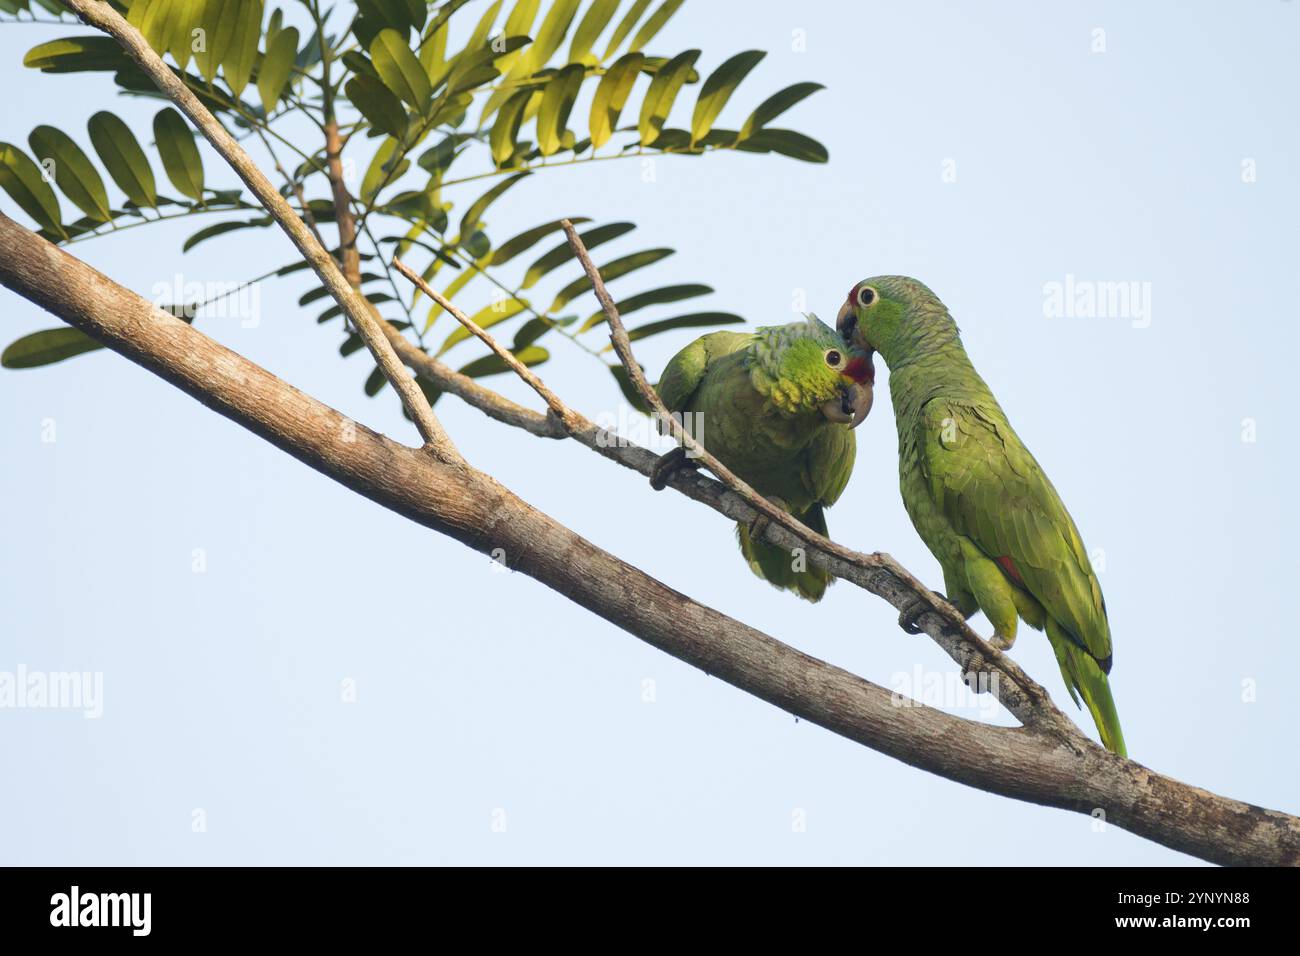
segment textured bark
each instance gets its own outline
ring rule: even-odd
[[[187,117],[230,166],[280,226],[355,327],[379,367],[401,399],[408,416],[413,420],[429,452],[444,460],[455,460],[460,456],[429,407],[428,401],[400,362],[374,313],[371,303],[344,277],[337,262],[234,138],[127,21],[114,8],[100,0],[67,0],[66,6],[87,23],[111,35],[138,66]],[[357,256],[354,233],[350,245],[345,236],[340,254],[345,263]],[[333,144],[337,147],[337,128]]]
[[[654,646],[783,709],[911,765],[993,793],[1085,813],[1104,811],[1106,821],[1176,849],[1220,863],[1300,865],[1300,819],[1212,794],[1161,775],[1090,744],[1081,746],[1041,727],[1001,728],[968,721],[920,705],[898,707],[890,691],[803,653],[683,595],[572,532],[461,460],[443,461],[385,438],[308,396],[0,214],[0,282],[344,486],[485,554],[501,548],[508,564]]]

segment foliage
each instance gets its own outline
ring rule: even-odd
[[[717,125],[737,89],[765,56],[761,51],[742,51],[702,77],[696,48],[661,57],[648,49],[684,0],[503,0],[471,4],[465,0],[362,0],[326,10],[315,0],[268,6],[261,0],[114,0],[116,6],[236,137],[259,140],[283,180],[282,192],[314,230],[350,217],[359,240],[350,276],[377,307],[432,355],[478,345],[459,325],[435,342],[429,338],[441,310],[395,282],[386,262],[397,254],[416,265],[459,304],[472,281],[491,288],[491,300],[474,317],[497,334],[513,324],[513,350],[525,364],[540,365],[550,357],[541,340],[555,334],[599,358],[626,389],[600,343],[602,315],[566,312],[591,289],[563,238],[557,217],[502,241],[490,227],[491,215],[546,169],[661,153],[691,157],[734,149],[824,163],[827,152],[813,138],[769,124],[820,86],[802,82],[767,97],[734,129]],[[218,215],[183,242],[185,253],[218,236],[273,224],[239,187],[210,182],[188,121],[168,104],[154,117],[148,146],[113,112],[99,111],[89,118],[84,142],[53,126],[37,126],[23,147],[0,141],[0,186],[50,241],[68,244],[167,219]],[[126,96],[161,97],[145,75],[108,36],[71,34],[32,47],[23,64],[46,73],[107,72]],[[76,330],[58,328],[23,337],[2,353],[5,367],[24,368],[58,361],[95,348]],[[632,337],[744,321],[729,312],[697,310],[653,317],[630,329]],[[709,285],[691,283],[647,288],[621,299],[620,310],[627,315],[710,294]],[[652,247],[611,255],[600,268],[609,283],[646,270],[674,251]],[[0,0],[0,15],[79,25],[56,0]],[[575,215],[589,249],[615,242],[636,228],[628,222],[595,223]],[[364,150],[357,183],[326,149],[333,136],[350,161]],[[505,367],[490,355],[463,364],[467,376],[499,375]],[[671,116],[695,88],[689,127],[670,125]],[[301,272],[299,261],[248,281],[256,282]],[[364,351],[346,328],[340,354]],[[366,379],[366,392],[376,394],[385,383],[375,369]],[[327,296],[318,286],[301,296],[304,307]],[[317,318],[323,326],[341,315],[333,305]],[[549,297],[534,291],[541,283],[556,285]],[[81,214],[69,219],[60,196]],[[337,201],[336,180],[347,189]]]

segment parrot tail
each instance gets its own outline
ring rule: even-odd
[[[1064,679],[1076,704],[1081,696],[1093,718],[1105,748],[1124,757],[1128,755],[1114,699],[1111,693],[1107,676],[1096,659],[1072,639],[1056,622],[1049,619],[1047,623],[1048,636],[1053,647]]]
[[[816,603],[824,596],[826,589],[834,579],[827,572],[807,564],[806,556],[794,555],[788,550],[763,540],[754,540],[746,524],[737,524],[737,535],[741,551],[754,573],[778,588],[791,591],[803,599]],[[805,513],[793,515],[812,529],[828,537],[823,507],[815,503]]]

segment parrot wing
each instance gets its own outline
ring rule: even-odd
[[[1033,595],[1066,633],[1107,671],[1112,651],[1110,633],[1100,586],[1074,523],[1046,475],[1000,413],[973,404],[937,398],[926,403],[920,416],[922,433],[916,436],[923,472],[936,505],[957,532],[971,539],[981,551],[997,562],[1010,579]]]
[[[656,389],[661,399],[670,412],[679,412],[687,410],[711,363],[718,359],[750,344],[754,338],[753,334],[719,331],[698,338],[677,353],[666,366]]]
[[[816,502],[826,506],[833,505],[842,494],[851,476],[856,456],[856,439],[854,433],[845,426],[829,425],[819,429],[808,450],[805,466],[805,481]]]

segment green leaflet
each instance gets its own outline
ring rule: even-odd
[[[170,52],[182,70],[186,67],[191,56],[194,39],[191,31],[200,25],[204,17],[206,0],[134,0],[127,13],[127,21],[138,28],[152,48],[161,55]]]
[[[749,137],[752,133],[811,94],[825,88],[821,83],[805,82],[789,86],[773,95],[758,106],[745,122],[740,131],[741,140]]]
[[[239,97],[249,80],[257,57],[263,11],[263,0],[208,0],[208,12],[214,6],[218,8],[218,21],[228,18],[232,21],[232,32],[221,61],[223,77],[235,96]]]
[[[480,50],[485,44],[502,6],[502,0],[495,0],[482,16],[461,53],[462,55]]]
[[[575,257],[573,251],[567,242],[563,242],[550,250],[529,266],[520,289],[528,289],[547,274]],[[585,246],[588,250],[619,237],[633,230],[635,225],[629,222],[618,222],[595,227],[579,234]]]
[[[207,226],[199,230],[186,239],[182,247],[182,253],[187,252],[207,239],[233,231],[249,228],[256,228],[269,226],[273,220],[269,217],[260,217],[255,219],[221,222]]]
[[[427,73],[407,45],[404,37],[392,28],[380,31],[371,44],[369,52],[374,65],[385,85],[397,96],[423,114],[428,110],[432,89]]]
[[[527,35],[534,24],[540,5],[540,0],[517,0],[506,20],[503,32],[505,36],[516,36]]]
[[[556,318],[533,318],[522,325],[516,333],[514,340],[511,346],[511,351],[516,353],[534,343],[553,328],[567,326],[575,320],[575,316]]]
[[[511,371],[503,360],[494,354],[472,361],[459,369],[460,373],[472,378],[484,377]],[[527,367],[533,367],[541,364],[549,359],[549,353],[546,349],[539,346],[529,346],[514,353],[517,360]]]
[[[548,235],[562,228],[562,220],[554,220],[528,230],[515,236],[498,246],[493,252],[489,261],[492,266],[502,266],[521,253],[526,251]],[[575,225],[590,221],[587,217],[569,217],[569,221]]]
[[[684,299],[708,294],[714,291],[710,286],[699,284],[679,284],[664,287],[637,294],[616,302],[615,306],[620,316],[623,317],[648,306],[679,301]],[[579,329],[579,333],[585,332],[604,322],[606,318],[603,308],[591,314]]]
[[[398,140],[390,137],[384,140],[376,152],[362,180],[360,198],[365,203],[371,203],[382,188],[401,177],[410,166],[410,160],[403,158],[395,169],[390,170],[387,166],[393,158],[399,144]]]
[[[417,57],[429,78],[432,85],[446,69],[446,58],[447,29],[445,20],[436,27],[432,21],[425,31],[417,51]]]
[[[442,292],[443,297],[450,301],[454,302],[456,295],[471,281],[479,274],[475,269],[463,269]],[[435,302],[431,306],[425,322],[424,331],[427,332],[444,311],[441,305]]]
[[[369,397],[375,397],[388,383],[387,379],[382,370],[377,365],[368,376],[363,387],[365,394]]]
[[[792,158],[815,163],[824,163],[828,161],[828,153],[824,146],[810,137],[792,130],[772,128],[763,128],[754,133],[748,138],[741,141],[737,146],[739,150],[754,152],[775,152]]]
[[[635,0],[631,7],[617,25],[604,54],[601,58],[602,62],[610,58],[626,38],[650,4],[651,0]]]
[[[91,142],[100,160],[115,183],[137,207],[157,207],[157,198],[154,174],[143,149],[125,122],[111,112],[99,111],[88,120],[88,131]]]
[[[620,4],[620,0],[594,0],[574,32],[567,58],[570,63],[580,62],[589,65],[596,65],[597,59],[591,52],[596,40],[609,23]]]
[[[0,142],[0,185],[20,207],[45,230],[57,236],[68,236],[61,224],[61,212],[57,197],[43,175],[42,169],[19,148],[8,143]]]
[[[502,106],[489,134],[489,143],[495,164],[499,167],[505,167],[515,154],[518,140],[518,135],[526,106],[533,95],[533,90],[521,90],[510,96]]]
[[[342,309],[341,305],[336,304],[331,307],[320,314],[316,320],[318,324],[322,324],[342,315]],[[365,295],[366,300],[376,305],[391,301],[395,301],[393,296],[385,293],[374,293]]]
[[[618,385],[624,397],[632,407],[641,412],[648,414],[651,410],[648,404],[633,384],[625,368],[620,364],[610,366],[610,370]]]
[[[741,324],[745,321],[742,317],[731,313],[721,312],[700,312],[673,317],[644,324],[628,331],[629,340],[634,341],[662,332],[682,328],[691,328],[705,326]]]
[[[51,364],[87,352],[103,348],[101,344],[78,329],[69,327],[59,327],[40,331],[24,336],[10,344],[0,356],[0,366],[10,369],[32,368]]]
[[[35,128],[29,136],[29,146],[44,168],[46,163],[51,163],[55,181],[64,194],[89,217],[98,222],[108,221],[112,215],[104,182],[90,160],[77,144],[64,132],[52,126],[42,125]]]
[[[537,124],[538,146],[543,156],[550,156],[561,148],[569,117],[585,77],[585,66],[575,63],[564,67],[548,82],[544,90],[538,114]]]
[[[298,51],[299,34],[296,28],[290,27],[280,31],[269,43],[258,72],[257,86],[264,110],[268,115],[272,113],[289,79]]]
[[[691,146],[695,144],[709,133],[722,110],[740,83],[765,55],[764,51],[750,50],[735,55],[718,67],[704,82],[696,102],[691,125]]]
[[[405,135],[408,125],[407,113],[399,100],[380,79],[359,73],[349,78],[345,86],[345,92],[352,103],[362,114],[374,129],[400,139]]]
[[[507,37],[521,37],[530,35],[540,7],[540,0],[517,0],[502,29],[501,35]],[[512,76],[516,75],[514,68],[523,55],[522,50],[516,50],[499,57],[496,63],[501,72],[510,71]],[[489,101],[485,108],[485,116],[490,116],[501,103]],[[502,92],[509,92],[508,83]]]
[[[629,53],[619,59],[608,69],[598,85],[592,104],[589,122],[590,136],[593,149],[597,149],[610,139],[629,95],[638,77],[645,57],[640,53]]]
[[[525,52],[520,61],[520,71],[524,76],[544,67],[560,46],[577,11],[580,0],[551,0],[551,5],[539,28],[532,44]]]
[[[661,260],[673,254],[674,250],[667,248],[657,248],[634,253],[612,261],[598,270],[603,281],[608,283],[622,276]],[[560,310],[571,300],[591,289],[591,280],[585,274],[559,291],[545,313],[550,314]]]
[[[471,317],[471,321],[481,329],[488,329],[517,315],[527,307],[526,302],[510,298],[495,302],[481,309]],[[473,335],[465,326],[458,325],[449,335],[439,348],[434,357],[440,356],[457,344]]]
[[[92,71],[116,71],[132,67],[133,63],[113,38],[104,36],[93,35],[60,38],[37,45],[27,52],[23,61],[24,66],[48,73],[62,73]]]
[[[227,12],[221,0],[206,0],[199,20],[200,30],[193,52],[196,65],[205,80],[211,84],[229,51],[236,37],[239,18]]]
[[[629,48],[633,52],[641,50],[664,26],[685,0],[665,0],[646,21],[637,32]]]
[[[466,211],[460,223],[460,236],[463,241],[478,228],[482,217],[490,205],[509,189],[523,179],[532,174],[526,171],[513,175],[496,184],[476,200]]]
[[[694,63],[700,54],[700,50],[687,50],[673,58],[657,72],[644,98],[638,124],[641,145],[649,145],[657,139],[681,87],[685,82],[691,71]]]
[[[171,183],[183,194],[198,202],[203,202],[204,173],[200,156],[192,132],[180,113],[168,106],[156,114],[153,123],[156,144],[165,170]]]
[[[376,18],[386,26],[394,28],[401,32],[406,33],[413,29],[418,31],[424,27],[427,14],[427,8],[422,0],[358,0],[357,6],[362,13]]]

